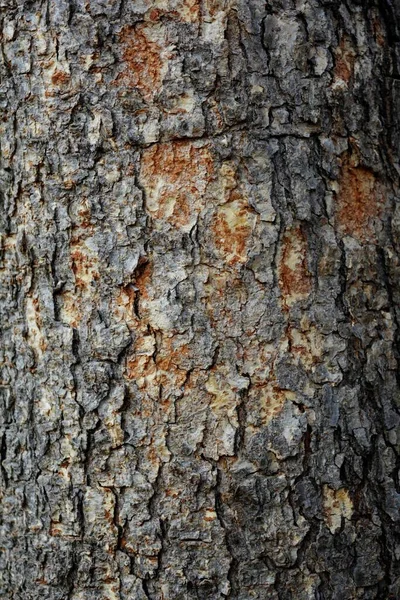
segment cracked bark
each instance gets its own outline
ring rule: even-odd
[[[400,223],[399,204],[399,77],[400,9],[397,1],[249,0],[0,0],[1,287],[0,480],[0,596],[7,600],[140,600],[219,599],[383,599],[400,597],[399,376]]]

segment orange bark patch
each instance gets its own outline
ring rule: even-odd
[[[377,16],[372,18],[372,27],[374,36],[376,41],[378,45],[382,47],[385,45],[386,41],[386,37],[385,32],[383,28],[381,19]]]
[[[92,247],[92,241],[93,227],[90,222],[91,214],[90,209],[87,204],[86,198],[84,198],[76,213],[76,221],[73,227],[71,237],[70,248],[71,268],[74,274],[76,287],[83,290],[89,289],[93,281],[99,279],[98,260],[97,254]]]
[[[296,396],[293,392],[280,389],[277,385],[270,384],[260,388],[261,403],[262,407],[263,422],[266,424],[280,413],[285,403],[288,398],[292,399]]]
[[[60,525],[60,523],[55,523],[52,521],[50,525],[50,535],[53,536],[60,536],[63,534],[62,529]]]
[[[63,71],[56,70],[53,74],[51,78],[51,80],[54,85],[58,85],[66,83],[70,78],[69,74]]]
[[[72,267],[75,277],[75,285],[79,288],[87,288],[91,282],[99,278],[99,274],[97,268],[94,258],[85,246],[81,246],[75,245],[76,249],[71,252]]]
[[[164,35],[161,25],[154,25],[147,23],[142,23],[136,26],[125,26],[120,33],[120,40],[123,46],[123,52],[122,56],[125,64],[125,70],[117,76],[116,83],[131,88],[137,88],[143,95],[146,100],[151,100],[154,96],[161,88],[162,82],[167,66],[167,60],[172,56],[164,47]]]
[[[266,426],[275,418],[280,414],[287,400],[293,401],[295,398],[295,393],[288,390],[284,390],[277,386],[275,381],[273,380],[254,385],[249,391],[248,400],[248,407],[250,416],[249,421],[249,426]]]
[[[186,377],[187,370],[183,367],[190,354],[190,350],[187,344],[181,344],[180,341],[174,338],[165,338],[159,354],[158,354],[156,362],[159,373],[159,382],[165,389],[171,391],[174,389],[178,388],[183,384]]]
[[[279,282],[283,303],[286,309],[293,305],[295,302],[306,299],[309,295],[311,291],[311,276],[307,264],[307,243],[300,226],[296,226],[286,231],[283,237],[279,266]]]
[[[349,82],[354,73],[354,69],[356,54],[349,38],[344,36],[341,40],[339,46],[336,51],[336,62],[334,72],[335,79],[343,81],[347,84]]]
[[[85,197],[75,214],[75,221],[72,229],[70,245],[70,264],[74,277],[75,289],[67,289],[60,294],[60,299],[62,302],[60,309],[60,314],[63,321],[74,327],[78,326],[85,311],[89,307],[97,300],[94,298],[95,286],[95,282],[100,279],[99,262],[95,244],[93,238],[94,228],[90,220],[91,216],[90,209],[87,204],[87,200]]]
[[[161,401],[167,400],[172,393],[178,392],[185,380],[188,370],[185,363],[189,356],[190,352],[189,348],[186,344],[182,344],[179,339],[171,338],[164,338],[156,355],[156,348],[154,335],[148,332],[138,338],[136,342],[133,355],[127,359],[126,377],[136,383],[139,389],[146,391],[149,396],[158,401],[161,393]]]
[[[231,193],[229,201],[218,208],[213,226],[214,239],[216,247],[229,265],[242,264],[246,262],[248,254],[248,248],[252,231],[255,221],[255,216],[252,212],[245,197],[236,191]]]
[[[153,263],[147,259],[143,259],[136,269],[134,283],[132,287],[122,289],[119,296],[120,305],[117,309],[117,313],[123,315],[127,309],[132,316],[132,327],[136,336],[135,342],[126,362],[125,377],[135,383],[138,389],[142,392],[144,401],[150,402],[148,409],[142,406],[142,417],[147,411],[149,416],[154,409],[154,403],[161,404],[164,411],[168,409],[171,395],[180,393],[181,387],[184,383],[190,366],[190,351],[186,342],[179,336],[165,336],[159,331],[154,331],[150,324],[151,320],[151,311],[150,306],[153,301],[154,295],[151,284],[153,272]]]
[[[374,226],[376,221],[381,217],[384,200],[384,196],[382,186],[372,171],[365,167],[353,165],[351,160],[347,157],[343,160],[339,182],[339,191],[337,195],[336,216],[338,227],[343,234],[352,236],[363,242],[374,241],[375,237]]]
[[[185,0],[179,4],[178,13],[181,19],[186,22],[194,22],[198,21],[199,17],[200,9],[200,4],[199,0]]]
[[[153,146],[144,151],[142,156],[140,177],[146,191],[147,209],[155,219],[166,221],[179,229],[190,230],[196,222],[198,214],[205,205],[205,200],[204,196],[208,185],[214,176],[213,163],[208,146],[189,142],[172,142]]]

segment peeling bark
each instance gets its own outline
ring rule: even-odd
[[[9,600],[177,600],[230,598],[235,600],[382,599],[400,597],[399,377],[400,261],[399,166],[399,76],[400,10],[397,1],[259,0],[0,0],[1,287],[0,480],[0,597]]]

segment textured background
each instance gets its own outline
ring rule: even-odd
[[[398,379],[400,215],[398,206],[400,8],[388,1],[269,0],[0,0],[1,288],[0,305],[2,326],[0,408],[1,466],[0,597],[5,600],[196,600],[400,599],[399,383]]]

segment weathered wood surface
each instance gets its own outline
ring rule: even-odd
[[[400,213],[398,204],[400,7],[397,1],[259,0],[0,0],[1,37],[0,126],[1,162],[1,453],[0,598],[7,600],[178,600],[231,598],[237,600],[400,599],[399,374]]]

